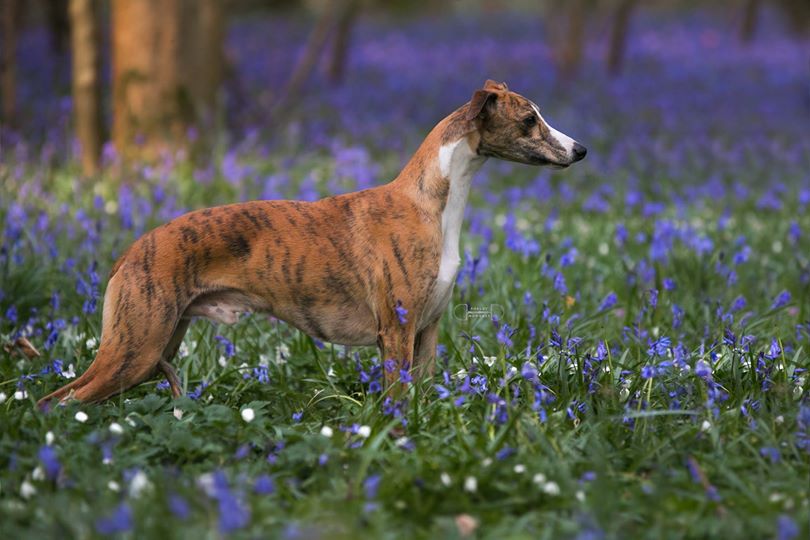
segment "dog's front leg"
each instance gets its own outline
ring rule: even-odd
[[[387,388],[397,383],[400,378],[400,372],[404,369],[410,370],[412,366],[415,340],[415,325],[409,321],[402,325],[395,317],[394,321],[387,321],[382,323],[379,331],[377,340],[383,364],[384,375]],[[402,388],[394,389],[394,393],[398,393]]]
[[[413,373],[415,378],[422,379],[432,377],[435,367],[435,358],[438,339],[440,318],[418,332],[416,336],[415,343]]]

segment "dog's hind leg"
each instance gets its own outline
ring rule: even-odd
[[[150,303],[143,296],[143,290],[124,281],[121,270],[110,279],[104,302],[101,343],[97,355],[90,367],[74,381],[41,399],[37,404],[42,408],[55,401],[62,402],[72,398],[84,402],[96,402],[101,401],[143,382],[155,372],[175,334],[186,323],[181,320],[175,306],[167,304],[164,310],[157,316],[150,308]]]
[[[177,353],[185,335],[190,322],[190,319],[183,318],[179,322],[170,341],[165,348],[163,356],[158,365],[158,369],[164,374],[170,385],[173,396],[176,398],[182,396],[182,383],[171,363],[171,361]]]

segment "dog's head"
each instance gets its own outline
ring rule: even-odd
[[[466,119],[475,123],[481,138],[477,150],[480,155],[533,165],[549,165],[564,168],[584,158],[587,152],[586,148],[571,138],[551,127],[543,118],[536,104],[519,94],[509,91],[506,84],[488,80],[482,89],[476,91],[473,95],[466,114]]]

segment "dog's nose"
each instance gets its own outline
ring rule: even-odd
[[[573,147],[573,151],[574,161],[580,161],[585,157],[587,153],[587,148],[582,145],[576,142]]]

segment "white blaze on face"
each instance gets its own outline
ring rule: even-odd
[[[568,136],[556,130],[545,121],[539,111],[538,107],[534,103],[530,102],[535,112],[538,116],[541,122],[543,122],[549,130],[550,134],[567,153],[569,159],[573,159],[574,155],[573,149],[576,141]]]

